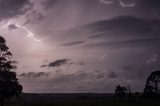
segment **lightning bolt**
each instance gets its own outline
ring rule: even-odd
[[[136,3],[132,3],[128,4],[125,3],[121,0],[119,0],[120,5],[123,7],[133,7],[137,4]]]
[[[26,36],[33,39],[37,42],[41,42],[42,40],[36,38],[32,32],[28,29],[27,28],[17,24],[15,24],[16,27],[21,28],[27,32],[27,35]],[[7,25],[11,25],[12,24],[8,22]]]
[[[125,2],[121,0],[100,0],[101,3],[109,4],[113,4],[117,1],[118,1],[119,4],[123,7],[133,7],[137,4],[135,2],[129,3],[125,3]]]
[[[100,2],[108,4],[112,4],[116,1],[114,0],[100,0]]]

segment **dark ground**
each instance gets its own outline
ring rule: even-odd
[[[106,94],[88,93],[84,94],[83,93],[79,94],[24,94],[20,96],[21,97],[17,99],[13,99],[12,102],[6,103],[5,106],[160,106],[160,99],[158,98],[141,98],[123,99],[121,100],[117,98],[115,98],[113,94],[106,93]]]

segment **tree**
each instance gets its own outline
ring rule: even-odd
[[[118,85],[115,90],[115,95],[121,99],[125,97],[126,97],[127,93],[127,91],[126,87],[121,86],[123,87],[120,86],[120,85]]]
[[[155,71],[151,73],[149,77],[147,79],[146,84],[144,90],[144,96],[160,96],[160,69],[159,71]]]
[[[12,97],[17,96],[22,93],[22,89],[23,89],[21,85],[19,83],[18,79],[16,77],[16,73],[13,71],[10,70],[17,68],[16,67],[15,65],[12,65],[12,61],[11,60],[12,56],[11,51],[10,53],[8,46],[7,48],[6,42],[4,38],[0,36],[0,102],[1,106],[3,106],[3,105],[6,100],[10,100]]]
[[[132,97],[133,99],[133,92],[132,94],[131,89],[129,85],[127,87],[127,97],[131,99]]]

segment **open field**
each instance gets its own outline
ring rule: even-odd
[[[76,94],[70,95],[69,94],[67,99],[67,94],[59,95],[58,94],[55,96],[50,94],[49,96],[49,93],[47,98],[47,95],[40,94],[42,95],[30,95],[24,96],[24,95],[20,98],[16,100],[12,101],[12,103],[6,103],[5,106],[160,106],[160,99],[145,99],[141,98],[137,99],[126,99],[120,100],[111,96],[107,96],[103,94],[102,96],[98,95],[97,95],[98,97],[95,96],[91,97],[91,95],[87,96],[89,95],[85,96],[84,94],[79,96],[76,96]]]

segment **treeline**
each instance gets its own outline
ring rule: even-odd
[[[144,89],[142,93],[136,92],[132,93],[134,92],[131,92],[131,90],[129,86],[127,87],[119,85],[116,87],[115,92],[115,96],[121,99],[126,98],[131,98],[146,97],[160,97],[160,70],[156,71],[155,71],[151,73],[147,79]]]

